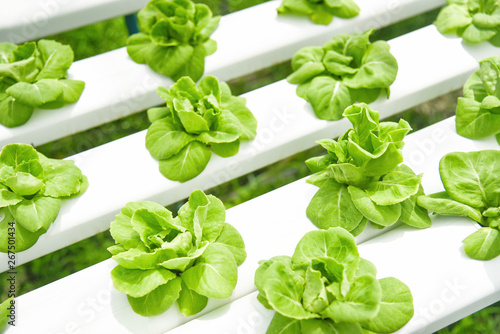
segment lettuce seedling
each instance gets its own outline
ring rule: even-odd
[[[466,82],[463,89],[463,93],[464,97],[459,97],[456,112],[456,130],[459,135],[473,139],[477,139],[495,135],[498,142],[500,145],[500,56],[493,56],[480,61],[480,69],[475,72]]]
[[[375,30],[369,30],[363,33],[341,34],[336,36],[321,47],[306,47],[298,51],[292,58],[292,67],[294,71],[287,79],[291,84],[298,84],[297,95],[309,102],[318,118],[328,120],[337,120],[342,118],[343,111],[349,106],[356,102],[370,103],[376,100],[383,91],[389,96],[389,88],[396,78],[398,67],[397,61],[390,52],[390,45],[384,41],[377,41],[370,44],[369,37]]]
[[[309,16],[315,24],[320,24],[327,25],[331,23],[334,16],[342,18],[351,18],[356,16],[359,14],[360,10],[359,6],[352,0],[283,0],[280,6],[277,10],[279,14],[295,14]]]
[[[441,10],[434,24],[442,34],[455,34],[463,38],[466,42],[477,43],[484,41],[488,41],[495,46],[500,46],[500,3],[496,0],[447,0],[448,5]]]
[[[413,316],[414,312],[412,293],[406,284],[393,277],[376,279],[376,267],[369,261],[359,257],[354,237],[344,229],[338,227],[325,230],[307,232],[299,242],[292,257],[286,256],[278,256],[266,261],[260,261],[255,276],[255,284],[259,292],[258,299],[265,307],[276,311],[266,333],[296,334],[301,333],[392,333],[403,327]]]
[[[141,202],[129,203],[124,207],[111,224],[111,234],[118,245],[108,248],[118,265],[111,271],[112,280],[116,289],[126,294],[133,310],[143,316],[153,316],[163,313],[176,302],[182,314],[186,316],[194,315],[204,309],[209,298],[225,299],[231,296],[237,281],[237,267],[243,263],[246,257],[243,240],[237,230],[225,221],[225,209],[223,203],[215,197],[198,190],[190,194],[189,201],[180,208],[177,217],[173,218],[171,212],[155,202]]]
[[[0,124],[9,127],[16,127],[24,124],[31,118],[34,108],[55,109],[77,101],[82,93],[85,85],[83,81],[66,79],[67,71],[73,62],[74,56],[71,47],[51,40],[41,40],[37,42],[30,42],[19,46],[9,43],[0,43]]]
[[[197,86],[191,78],[187,77],[182,78],[168,89],[161,87],[157,89],[158,94],[166,100],[166,107],[148,109],[148,116],[152,124],[147,131],[146,140],[146,147],[154,158],[160,161],[159,166],[160,172],[170,180],[184,182],[193,178],[203,171],[211,157],[211,151],[222,157],[228,157],[236,154],[239,149],[240,141],[253,139],[256,135],[257,121],[251,112],[246,106],[246,98],[233,96],[228,85],[211,76],[205,76]]]
[[[401,150],[404,145],[403,139],[412,127],[402,118],[399,123],[389,122],[379,123],[379,114],[365,104],[355,104],[345,110],[344,114],[354,126],[336,140],[326,139],[317,142],[328,151],[326,155],[312,158],[305,162],[314,174],[306,181],[319,187],[307,208],[307,217],[317,226],[324,229],[339,226],[356,235],[362,232],[368,222],[379,228],[392,225],[399,220],[409,225],[419,228],[429,227],[431,223],[428,212],[416,204],[416,196],[425,194],[421,185],[421,175],[416,175],[408,166],[404,165]]]
[[[500,151],[492,150],[474,152],[456,152],[447,154],[441,159],[439,167],[440,175],[445,191],[426,196],[419,196],[417,201],[419,205],[436,214],[448,216],[464,216],[484,226],[464,240],[464,250],[469,257],[479,260],[490,260],[500,255]]]
[[[10,250],[20,252],[33,246],[41,235],[45,233],[58,215],[62,199],[74,197],[84,193],[88,186],[88,181],[79,168],[70,160],[64,160],[50,159],[39,153],[32,146],[25,144],[11,144],[4,146],[0,154],[0,252],[6,253]],[[15,249],[9,248],[9,237],[15,239]]]
[[[176,80],[183,76],[188,76],[197,81],[203,76],[205,64],[205,57],[214,53],[217,48],[217,43],[209,37],[218,27],[220,16],[214,17],[208,5],[193,2],[189,0],[151,0],[146,7],[139,11],[137,16],[140,32],[129,37],[127,41],[127,52],[134,62],[141,64],[146,64],[153,70]]]

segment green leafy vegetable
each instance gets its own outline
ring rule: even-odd
[[[500,56],[493,56],[480,61],[480,69],[475,72],[465,83],[463,91],[464,96],[458,98],[456,113],[456,129],[458,134],[465,137],[473,139],[477,139],[495,135],[500,145]]]
[[[204,309],[209,298],[225,299],[231,296],[237,281],[237,267],[243,263],[246,258],[245,246],[242,238],[235,228],[225,222],[225,209],[223,203],[212,195],[206,195],[198,189],[192,193],[188,202],[179,209],[177,217],[173,218],[172,213],[160,205],[152,202],[131,202],[124,207],[111,224],[111,234],[117,244],[108,249],[118,263],[111,273],[112,280],[116,289],[126,294],[133,310],[142,316],[152,316],[161,314],[177,302],[181,313],[187,316],[194,315]]]
[[[426,196],[419,196],[417,200],[419,205],[436,214],[450,216],[464,216],[484,226],[464,240],[464,250],[469,257],[479,260],[490,260],[500,255],[500,151],[492,150],[484,150],[475,152],[455,152],[447,154],[441,159],[439,169],[442,182],[446,191]]]
[[[132,60],[140,64],[146,64],[153,70],[176,80],[183,76],[188,76],[197,81],[203,76],[205,64],[205,57],[214,53],[217,48],[217,43],[209,37],[217,29],[220,19],[219,15],[214,17],[208,5],[193,2],[189,0],[151,0],[146,7],[139,11],[137,16],[140,32],[129,37],[127,41],[127,51]]]
[[[295,14],[309,16],[315,24],[320,24],[327,25],[331,23],[334,16],[344,18],[351,18],[356,16],[359,14],[360,10],[359,6],[352,0],[283,0],[280,6],[277,10],[279,14]]]
[[[35,108],[54,109],[77,101],[82,93],[85,85],[83,81],[73,80],[67,80],[67,71],[73,62],[74,56],[71,47],[51,40],[41,40],[37,42],[30,42],[19,46],[9,43],[0,43],[0,124],[9,127],[15,127],[25,124],[30,118]]]
[[[32,146],[25,144],[10,144],[4,146],[0,154],[0,215],[1,219],[0,226],[0,252],[14,251],[19,252],[26,250],[35,244],[40,235],[44,234],[58,215],[62,199],[77,196],[84,193],[88,186],[88,181],[79,168],[70,160],[64,160],[50,159],[39,153]]]
[[[455,34],[462,38],[466,41],[472,43],[478,43],[483,41],[487,41],[496,46],[500,46],[500,3],[496,0],[447,0],[448,4],[440,12],[434,23],[440,32],[444,34]]]
[[[353,128],[344,133],[338,140],[326,139],[317,142],[327,151],[327,155],[311,158],[305,162],[313,174],[308,180],[309,183],[316,185],[319,189],[307,207],[307,217],[317,226],[324,229],[339,226],[356,235],[362,232],[368,221],[382,227],[391,225],[399,220],[411,226],[419,228],[429,227],[431,223],[428,213],[416,203],[417,196],[424,194],[421,184],[421,175],[417,175],[407,166],[400,163],[404,160],[401,151],[404,145],[403,139],[411,129],[410,125],[402,119],[399,123],[389,122],[379,122],[379,114],[365,104],[355,104],[345,110],[344,114],[352,124]]]
[[[245,98],[233,96],[228,85],[211,76],[206,76],[197,85],[190,77],[183,77],[168,89],[161,87],[157,89],[158,94],[166,100],[166,107],[148,109],[148,116],[152,124],[148,130],[146,137],[146,147],[154,158],[160,161],[159,166],[160,172],[169,179],[176,181],[184,182],[193,178],[202,172],[208,163],[213,152],[222,157],[228,157],[238,153],[240,141],[253,139],[256,135],[257,121],[251,112],[246,106]]]
[[[12,307],[15,298],[11,297],[6,300],[0,304],[0,333],[2,333],[10,319],[9,317],[10,313],[10,311],[9,307]]]
[[[389,88],[396,78],[398,67],[397,61],[390,52],[390,45],[384,41],[377,41],[370,44],[369,37],[375,30],[369,30],[363,33],[341,34],[336,36],[321,47],[306,47],[298,51],[292,58],[292,67],[294,71],[287,79],[291,84],[298,84],[297,95],[309,102],[318,118],[328,120],[337,120],[342,118],[342,114],[345,109],[356,102],[370,103],[376,100],[383,91],[389,96]]]
[[[365,333],[392,333],[403,327],[414,315],[413,300],[410,289],[402,282],[395,278],[390,277],[378,280],[376,276],[376,268],[372,263],[359,257],[354,237],[343,228],[337,227],[326,230],[314,231],[305,234],[298,244],[292,257],[278,256],[266,261],[259,261],[260,265],[255,274],[255,284],[259,292],[258,299],[265,307],[277,311],[266,333]]]

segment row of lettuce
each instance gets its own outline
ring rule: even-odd
[[[397,220],[418,228],[428,227],[430,223],[425,207],[434,212],[440,208],[431,205],[429,199],[416,202],[424,193],[420,183],[421,177],[404,164],[401,152],[404,136],[412,129],[407,122],[379,122],[379,115],[366,104],[357,101],[372,102],[382,93],[388,91],[397,74],[397,63],[385,41],[370,42],[370,32],[337,35],[321,47],[306,47],[297,52],[292,60],[294,71],[287,80],[298,84],[297,93],[308,101],[319,118],[333,120],[347,117],[353,127],[337,139],[325,139],[317,142],[327,151],[326,155],[311,159],[306,162],[313,175],[308,181],[320,188],[307,210],[308,217],[319,227],[337,226],[333,221],[340,221],[346,229],[357,236],[368,222],[381,227],[393,225]],[[159,86],[157,92],[166,102],[166,106],[148,109],[148,117],[152,123],[146,134],[146,147],[154,158],[159,160],[159,171],[170,180],[185,182],[197,176],[205,169],[213,152],[223,158],[237,154],[241,142],[256,138],[257,120],[247,107],[245,98],[232,95],[229,85],[212,76],[205,76],[197,84],[189,77],[182,77],[168,89]],[[13,219],[20,224],[18,251],[31,247],[56,218],[60,204],[59,199],[78,195],[87,188],[87,180],[72,162],[49,159],[38,153],[30,145],[12,144],[4,147],[0,156],[0,208],[5,208],[5,220]],[[480,61],[480,67],[464,84],[464,97],[458,98],[456,123],[457,133],[473,139],[495,135],[500,141],[500,56],[494,56]],[[480,210],[500,206],[492,200],[486,198],[482,201],[463,202]],[[491,220],[477,218],[482,215],[463,214],[486,226]],[[7,233],[0,244],[1,250],[6,251]],[[443,182],[447,185],[445,170],[440,169]],[[493,211],[488,211],[487,218],[495,218]],[[470,169],[481,168],[471,163]]]
[[[401,222],[416,228],[431,227],[428,211],[443,215],[468,217],[483,227],[464,240],[466,254],[473,259],[490,260],[500,254],[500,150],[448,154],[441,159],[439,172],[446,191],[426,196],[419,176],[402,163],[403,139],[412,128],[406,121],[380,122],[378,113],[366,105],[384,94],[389,97],[390,87],[397,75],[397,63],[385,41],[370,42],[371,30],[360,34],[340,34],[320,47],[307,47],[296,53],[292,60],[293,72],[288,78],[289,83],[298,84],[297,95],[308,101],[317,117],[326,120],[337,120],[347,116],[353,127],[336,140],[325,139],[318,142],[327,153],[306,162],[313,174],[308,181],[319,188],[307,209],[307,217],[321,230],[307,233],[299,243],[292,257],[282,256],[261,262],[254,278],[259,300],[265,307],[277,311],[267,332],[288,328],[288,333],[372,332],[377,333],[395,332],[413,317],[412,293],[404,283],[394,278],[377,279],[375,265],[359,257],[353,236],[360,234],[368,224],[381,228]],[[242,97],[233,96],[228,85],[210,76],[203,77],[204,58],[216,51],[216,43],[209,37],[219,24],[206,5],[183,0],[153,0],[138,15],[141,33],[130,37],[127,50],[133,60],[178,81],[168,89],[161,87],[156,91],[166,102],[166,106],[147,110],[151,124],[146,137],[146,147],[159,164],[160,172],[171,180],[184,182],[198,176],[208,163],[213,152],[224,158],[238,153],[240,142],[256,138],[257,122]],[[128,203],[111,224],[111,233],[117,244],[108,249],[118,264],[111,273],[114,286],[127,296],[132,309],[145,317],[163,313],[176,302],[183,315],[192,316],[204,309],[209,298],[229,298],[237,284],[237,267],[247,258],[243,239],[236,229],[225,222],[224,204],[216,198],[196,190],[175,217],[163,206],[150,202]],[[78,196],[87,190],[88,180],[72,162],[46,158],[29,145],[11,144],[4,147],[0,155],[0,252],[10,251],[9,236],[15,235],[17,252],[30,248],[56,219],[62,199]],[[5,126],[17,126],[27,122],[35,108],[55,108],[78,101],[84,87],[84,82],[67,79],[67,71],[73,60],[72,49],[55,42],[43,40],[18,46],[0,42],[0,119]],[[480,62],[480,69],[471,76],[464,86],[464,97],[458,100],[456,124],[458,133],[471,139],[495,135],[500,144],[500,57],[491,57]],[[487,36],[495,46],[500,25],[495,23],[500,10],[497,3],[472,1],[452,1],[441,13],[435,25],[444,32],[454,32],[475,42],[470,36]],[[333,16],[353,17],[359,10],[352,1],[327,1],[285,0],[278,12],[307,14],[317,23],[328,24]],[[445,14],[467,16],[460,25],[451,26]],[[1,313],[11,301],[7,300],[0,308]]]
[[[373,102],[383,90],[389,95],[389,88],[396,76],[397,64],[390,54],[387,44],[380,41],[369,45],[355,44],[348,47],[362,49],[347,53],[338,48],[346,44],[341,41],[332,41],[322,46],[303,49],[294,59],[293,67],[296,73],[288,78],[290,82],[299,84],[298,95],[311,102],[316,115],[323,119],[339,119],[344,108],[355,102]],[[196,82],[202,77],[205,69],[205,58],[217,51],[217,42],[210,37],[219,25],[220,16],[214,16],[207,5],[185,0],[151,0],[137,15],[140,32],[131,36],[127,42],[127,51],[132,60],[140,64],[146,64],[155,71],[171,78],[175,81],[186,75]],[[74,58],[72,48],[53,41],[42,40],[18,46],[10,43],[0,43],[0,124],[9,127],[16,127],[25,124],[31,117],[35,108],[54,109],[76,102],[80,98],[85,84],[81,80],[67,80],[67,72]],[[435,22],[436,27],[444,34],[456,34],[472,44],[487,40],[495,46],[500,46],[500,4],[495,0],[447,0],[449,4],[442,9]],[[283,0],[277,10],[279,14],[306,15],[319,24],[330,24],[334,16],[342,18],[352,18],[359,14],[361,8],[352,0]],[[326,91],[334,86],[339,95],[332,97],[334,102],[328,105]],[[361,39],[367,39],[371,32],[366,32]]]
[[[413,304],[410,290],[404,283],[392,277],[377,280],[375,265],[359,257],[354,238],[369,224],[381,229],[399,221],[417,228],[425,228],[432,225],[427,210],[443,215],[466,216],[484,226],[464,240],[466,254],[475,259],[488,260],[500,255],[499,225],[500,221],[500,151],[494,150],[464,153],[456,152],[445,155],[440,162],[440,174],[446,191],[426,196],[421,185],[421,176],[402,163],[403,138],[411,129],[407,122],[380,122],[378,113],[365,104],[356,104],[347,108],[344,113],[354,126],[336,140],[328,139],[319,141],[328,154],[306,161],[313,174],[308,181],[320,188],[307,207],[307,216],[320,230],[307,233],[299,243],[292,257],[280,256],[261,262],[255,276],[255,284],[259,292],[258,299],[265,307],[277,311],[267,331],[272,333],[281,328],[288,328],[288,333],[308,332],[330,333],[334,331],[360,333],[367,330],[374,333],[394,332],[406,324],[413,316]],[[220,200],[197,189],[174,218],[172,213],[159,204],[147,201],[128,203],[111,224],[111,233],[117,244],[108,249],[118,264],[110,273],[115,288],[126,294],[132,309],[142,316],[153,316],[163,313],[176,302],[182,314],[190,316],[202,311],[210,298],[229,299],[237,283],[238,267],[245,261],[246,255],[243,238],[233,226],[225,222],[225,208]],[[57,214],[61,198],[67,198],[81,194],[88,184],[81,172],[72,162],[48,159],[26,144],[11,144],[4,147],[0,156],[1,191],[4,217],[2,223],[2,251],[9,251],[9,228],[14,220],[16,245],[24,249],[32,245],[48,227]]]

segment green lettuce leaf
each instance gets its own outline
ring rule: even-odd
[[[419,196],[417,201],[419,205],[431,212],[433,212],[436,214],[448,216],[464,216],[469,218],[477,222],[482,222],[483,220],[481,212],[477,209],[461,202],[451,199],[446,191],[425,196]]]
[[[297,245],[294,253],[292,257],[293,264],[295,268],[299,268],[306,269],[310,262],[314,259],[325,256],[335,258],[337,262],[347,266],[346,273],[348,277],[353,277],[359,260],[359,256],[355,242],[351,234],[339,227],[335,227],[327,230],[312,231],[305,235]]]
[[[179,298],[177,299],[177,303],[179,307],[181,313],[186,316],[190,316],[198,313],[203,310],[206,306],[208,302],[208,298],[199,294],[192,290],[187,287],[183,281],[181,281],[182,288],[180,292]]]
[[[266,332],[266,334],[292,334],[301,333],[301,320],[286,317],[277,312],[276,312],[272,319]]]
[[[211,155],[210,149],[205,145],[197,141],[193,141],[185,146],[179,153],[167,159],[161,160],[159,166],[160,172],[167,178],[174,181],[186,182],[198,175],[204,170],[210,159]]]
[[[381,299],[380,308],[377,314],[374,318],[361,322],[361,326],[366,329],[376,333],[391,333],[396,331],[406,325],[414,315],[413,300],[410,290],[406,284],[395,278],[390,277],[379,280],[382,291],[382,295]]]
[[[350,194],[354,205],[362,214],[365,217],[370,221],[382,226],[388,226],[392,225],[397,222],[401,214],[401,205],[398,203],[391,205],[379,205],[372,200],[366,191],[353,186],[349,186],[348,190]]]
[[[169,270],[161,268],[146,270],[128,269],[118,265],[111,272],[111,278],[116,289],[127,294],[128,295],[135,298],[144,296],[152,291],[161,285],[165,284],[171,280],[175,279],[177,276]]]
[[[237,279],[237,265],[231,252],[225,247],[219,244],[214,243],[209,245],[201,257],[197,259],[193,267],[192,267],[180,275],[188,288],[200,294],[210,298],[217,298],[222,299],[230,297],[236,285]]]
[[[329,179],[323,183],[309,204],[306,211],[307,217],[312,221],[320,228],[327,229],[325,228],[339,226],[344,228],[349,231],[355,228],[361,222],[363,215],[355,208],[350,194],[346,186]]]
[[[9,251],[21,252],[33,246],[37,241],[40,236],[47,231],[43,229],[40,229],[34,232],[29,231],[16,221],[8,209],[2,208],[0,210],[4,212],[5,216],[0,223],[0,252],[5,253]],[[9,249],[9,235],[13,231],[8,228],[15,228],[15,249]]]
[[[3,331],[7,325],[7,324],[10,319],[8,316],[10,315],[10,310],[7,308],[10,307],[15,302],[13,297],[11,297],[3,301],[0,305],[0,332],[4,332]]]
[[[376,278],[370,275],[366,275],[355,278],[344,300],[334,300],[321,314],[337,322],[361,322],[371,319],[377,315],[380,307],[382,293],[380,285]]]
[[[500,255],[500,232],[497,228],[483,227],[469,236],[463,240],[464,244],[464,251],[469,257],[474,259],[487,261],[492,259]]]
[[[442,181],[445,188],[451,199],[468,205],[475,208],[496,207],[500,205],[500,177],[500,151],[490,150],[464,153],[460,152],[449,153],[441,159],[439,168]]]
[[[179,297],[181,289],[181,281],[180,277],[176,277],[165,284],[158,286],[157,288],[145,295],[137,298],[127,295],[127,298],[133,310],[137,313],[143,316],[154,316],[162,313],[172,306]]]
[[[1,101],[0,102],[0,124],[10,128],[16,127],[24,124],[31,118],[34,108],[30,106],[17,101],[17,100],[10,96]]]
[[[268,301],[272,308],[282,315],[286,317],[297,319],[307,319],[319,317],[318,315],[308,311],[305,309],[301,302],[301,298],[304,291],[304,280],[289,267],[288,267],[283,263],[278,261],[270,265],[263,275],[263,285],[262,290],[264,291]]]

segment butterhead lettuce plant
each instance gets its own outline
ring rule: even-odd
[[[325,230],[307,232],[299,242],[292,257],[286,256],[278,256],[266,261],[259,261],[260,265],[255,274],[255,284],[259,292],[258,299],[265,307],[276,311],[266,333],[298,334],[315,333],[350,333],[354,334],[373,333],[391,333],[400,329],[413,317],[414,311],[412,294],[408,286],[396,278],[391,277],[376,279],[377,270],[373,263],[360,257],[353,235],[343,229],[338,227]]]
[[[471,258],[479,260],[490,260],[500,255],[500,151],[492,150],[474,152],[457,152],[446,154],[440,161],[439,169],[440,175],[445,191],[426,196],[418,196],[418,204],[436,214],[448,216],[464,216],[484,226],[463,240],[465,253]]]
[[[493,56],[480,61],[480,67],[466,82],[463,89],[463,97],[458,98],[456,113],[456,130],[459,135],[473,139],[478,139],[494,135],[500,145],[500,56]]]
[[[279,14],[295,14],[309,16],[314,23],[319,24],[327,25],[331,23],[334,17],[347,18],[351,18],[356,16],[359,14],[360,10],[359,6],[352,0],[283,0],[280,6],[277,10]]]
[[[127,294],[128,301],[135,312],[143,316],[154,316],[162,313],[176,303],[184,316],[194,315],[204,309],[209,298],[225,299],[231,296],[237,281],[237,267],[244,262],[246,255],[243,239],[233,226],[225,222],[225,208],[221,201],[215,197],[196,190],[190,196],[188,202],[179,209],[178,216],[174,218],[169,210],[154,202],[131,202],[124,207],[111,224],[111,234],[118,245],[108,248],[118,265],[110,272],[115,289]]]
[[[306,47],[298,51],[292,58],[293,73],[286,79],[293,84],[298,84],[297,95],[309,102],[318,118],[328,120],[337,120],[342,118],[342,114],[345,109],[356,102],[370,103],[376,100],[383,91],[389,96],[389,87],[395,80],[398,69],[397,61],[390,52],[390,45],[384,41],[378,41],[371,43],[368,38],[375,30],[369,30],[363,33],[340,34],[334,37],[321,47]]]
[[[27,249],[34,245],[40,236],[46,232],[58,215],[62,199],[74,197],[84,193],[88,186],[88,181],[79,168],[70,160],[64,160],[50,159],[39,153],[31,145],[21,144],[10,144],[4,146],[0,154],[0,251],[5,253],[13,249],[9,247],[9,237],[15,240],[15,251],[19,252]]]
[[[500,3],[496,0],[447,0],[448,5],[442,9],[434,23],[440,32],[444,34],[456,34],[464,40],[471,43],[478,43],[483,41],[487,41],[496,46],[500,46]]]
[[[34,108],[55,109],[76,102],[80,97],[85,85],[83,81],[67,79],[67,71],[75,58],[71,47],[51,40],[41,40],[37,42],[30,42],[19,46],[9,43],[0,43],[0,124],[9,127],[16,127],[24,124],[31,118]]]
[[[197,85],[190,77],[183,77],[168,89],[161,87],[157,89],[158,94],[166,100],[166,107],[148,109],[148,117],[152,123],[147,132],[146,139],[146,147],[154,158],[160,161],[159,166],[160,172],[170,180],[184,182],[193,178],[202,172],[210,159],[212,151],[222,157],[228,157],[238,153],[240,141],[253,139],[256,135],[257,121],[251,112],[246,106],[246,98],[233,96],[228,85],[211,76],[206,76]]]
[[[186,0],[151,0],[146,7],[139,11],[137,15],[140,32],[129,37],[127,41],[127,51],[132,60],[140,64],[146,64],[153,70],[176,80],[183,76],[188,76],[197,81],[203,76],[205,64],[205,57],[214,53],[217,48],[217,43],[209,37],[217,29],[220,19],[219,15],[214,17],[210,9],[207,5]]]
[[[404,145],[403,139],[412,128],[403,118],[398,122],[379,122],[379,114],[365,104],[355,104],[345,110],[344,114],[354,126],[337,139],[326,139],[317,141],[328,153],[305,161],[313,175],[306,181],[320,187],[307,207],[306,216],[317,226],[324,229],[340,226],[356,235],[362,232],[368,222],[379,228],[392,225],[399,220],[411,226],[419,228],[429,227],[431,222],[427,211],[417,205],[416,198],[424,193],[421,183],[421,175],[416,175],[408,166],[404,165],[401,150]]]

